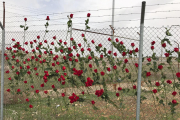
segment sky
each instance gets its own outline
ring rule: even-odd
[[[60,35],[57,31],[56,35],[59,34],[58,38],[66,39],[67,22],[68,20],[67,15],[74,14],[72,19],[73,23],[73,28],[82,29],[86,29],[84,24],[87,17],[87,13],[91,14],[89,21],[90,30],[104,33],[111,34],[111,31],[103,28],[111,28],[108,26],[112,24],[112,0],[4,0],[6,8],[6,31],[11,31],[10,33],[6,32],[6,44],[9,44],[13,36],[21,42],[23,42],[23,33],[16,33],[16,31],[22,31],[24,30],[18,26],[24,25],[24,18],[27,17],[27,26],[29,26],[28,31],[42,31],[40,32],[29,32],[26,36],[27,40],[37,39],[33,36],[41,35],[43,37],[45,28],[44,24],[46,23],[46,16],[49,16],[50,18],[48,30],[63,30]],[[179,4],[180,6],[180,0],[146,0],[145,20],[144,25],[147,27],[158,27],[175,25],[179,25],[180,17],[179,15],[180,11]],[[119,35],[132,38],[139,39],[139,35],[135,34],[140,30],[138,29],[134,30],[133,27],[140,27],[140,17],[142,0],[115,0],[114,19],[114,27],[119,29],[122,32]],[[145,36],[145,40],[150,41],[155,40],[159,46],[161,44],[157,35],[162,39],[165,31],[164,27],[160,32],[154,33],[155,30],[149,29],[148,33]],[[109,37],[107,36],[89,34],[89,39],[97,39],[98,42],[101,43]],[[0,20],[2,23],[3,11],[3,0],[0,0]],[[73,32],[73,37],[78,39],[81,38],[81,32]],[[173,32],[176,36],[172,39],[180,39],[176,32],[180,28],[176,28]],[[48,37],[48,39],[52,38],[55,34],[55,32],[50,32]],[[137,40],[136,44],[137,48],[139,43]],[[130,43],[134,41],[128,41],[128,46]],[[150,47],[150,43],[148,45],[143,47]],[[131,28],[131,31],[125,28]],[[155,49],[160,50],[157,46]],[[126,43],[127,39],[123,39]],[[158,50],[159,55],[162,54]],[[98,31],[99,28],[103,31]],[[169,4],[173,2],[175,4]],[[150,53],[146,53],[147,56]],[[117,32],[114,33],[117,34]]]
[[[6,29],[11,30],[9,31],[16,30],[21,30],[18,25],[24,24],[23,18],[25,17],[28,19],[27,23],[29,26],[29,30],[40,30],[44,29],[44,25],[46,21],[45,19],[48,14],[51,20],[49,22],[52,26],[49,27],[49,29],[68,29],[66,24],[68,20],[66,15],[74,14],[73,21],[73,27],[75,28],[84,29],[85,27],[84,23],[87,18],[86,17],[87,13],[91,13],[90,21],[89,24],[91,28],[108,28],[112,23],[112,0],[15,0],[5,0],[6,12]],[[146,10],[145,19],[151,19],[149,20],[145,20],[145,26],[163,26],[175,24],[178,24],[179,18],[169,19],[158,19],[152,20],[152,18],[180,17],[178,15],[180,11],[179,5],[179,0],[146,0]],[[140,16],[142,0],[115,0],[114,21],[114,27],[131,27],[140,25],[140,20],[139,22]],[[4,0],[0,0],[0,12],[3,13],[2,9],[3,1]],[[0,20],[2,21],[3,14],[0,14]],[[167,3],[178,3],[178,4],[166,4]],[[165,4],[167,5],[156,5],[158,4]],[[170,11],[172,12],[162,12],[163,11]],[[96,11],[88,11],[90,10],[98,10]],[[78,11],[86,11],[84,12],[76,12]],[[157,12],[156,13],[150,13],[148,12]],[[137,20],[135,21],[128,21],[130,20]],[[138,7],[132,7],[133,6],[140,6]],[[153,6],[147,6],[149,5],[155,5]],[[127,6],[129,8],[123,8]],[[107,10],[101,10],[103,9],[109,9]],[[134,14],[138,12],[140,14]],[[125,13],[127,15],[121,15]],[[84,18],[78,18],[82,16]],[[122,20],[128,20],[126,21],[120,21]],[[179,10],[179,11],[174,11],[175,10]],[[162,11],[158,12],[155,11]]]

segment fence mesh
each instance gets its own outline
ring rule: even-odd
[[[109,96],[115,104],[117,104],[118,108],[114,107],[112,103],[103,101],[94,95],[95,91],[104,88],[102,84],[97,84],[92,86],[88,89],[82,85],[78,88],[68,85],[57,87],[58,94],[52,90],[52,85],[59,86],[56,80],[49,81],[43,88],[39,86],[44,82],[34,74],[38,73],[41,75],[41,68],[36,72],[32,71],[32,79],[24,83],[29,76],[26,74],[16,87],[14,84],[15,89],[21,88],[22,94],[20,95],[8,93],[6,90],[12,87],[12,81],[15,81],[14,74],[10,74],[13,70],[8,64],[6,59],[4,68],[5,72],[4,83],[4,119],[10,120],[11,119],[88,119],[134,119],[136,115],[136,90],[133,89],[133,85],[137,85],[137,69],[134,64],[138,62],[138,55],[131,57],[128,55],[124,57],[120,54],[116,48],[113,48],[113,55],[116,51],[117,56],[113,56],[114,60],[117,62],[121,60],[128,59],[127,67],[131,73],[130,79],[122,79],[123,76],[130,75],[124,73],[120,67],[118,67],[118,73],[119,78],[113,78],[113,82],[111,79],[111,72],[105,72],[105,79],[107,86]],[[176,59],[179,55],[175,53],[172,54],[172,65],[174,72],[169,69],[169,64],[167,64],[165,54],[167,51],[162,47],[161,42],[165,37],[169,39],[172,45],[172,46],[167,44],[166,49],[173,50],[178,46],[175,42],[179,42],[180,36],[179,37],[180,30],[180,26],[172,26],[162,27],[144,27],[144,36],[143,55],[144,59],[143,66],[143,71],[149,72],[151,67],[153,67],[153,59],[147,67],[147,58],[151,57],[153,53],[156,53],[157,61],[157,65],[164,63],[162,72],[155,73],[152,73],[149,79],[151,81],[152,85],[148,83],[146,78],[142,78],[142,91],[141,95],[145,98],[141,104],[141,119],[157,119],[166,118],[171,119],[170,109],[166,103],[173,100],[173,96],[170,94],[175,90],[171,89],[174,87],[165,86],[166,92],[167,93],[161,92],[162,90],[158,88],[158,93],[153,95],[152,90],[156,87],[154,82],[158,82],[162,83],[162,73],[163,72],[166,77],[164,81],[168,80],[177,81],[175,74],[179,71],[179,65]],[[81,53],[81,49],[84,48],[85,52],[82,56],[90,56],[87,45],[88,44],[92,51],[96,51],[95,46],[90,40],[94,40],[96,45],[101,44],[107,51],[111,50],[111,43],[107,39],[111,36],[106,35],[91,33],[87,31],[85,35],[87,39],[87,43],[84,42],[81,34],[85,32],[73,30],[72,35],[77,44],[81,43],[81,47],[77,46],[78,50],[77,53]],[[51,30],[45,35],[45,31],[26,31],[25,36],[25,41],[29,42],[34,40],[38,41],[36,37],[40,35],[40,40],[46,49],[53,41],[57,47],[59,45],[54,41],[53,36],[56,36],[58,41],[62,39],[63,42],[67,42],[67,47],[70,47],[70,39],[69,32],[67,35],[67,30]],[[139,47],[139,35],[140,27],[133,27],[131,28],[115,28],[115,37],[114,41],[118,38],[117,44],[122,41],[126,49],[133,50]],[[6,48],[14,45],[10,39],[15,38],[16,42],[24,43],[24,31],[6,31],[5,36]],[[103,67],[111,67],[106,58],[104,59],[106,65],[99,61],[99,67],[92,61],[84,64],[88,71],[84,75],[91,78],[95,77],[91,73],[95,68],[99,72],[104,70]],[[67,97],[74,93],[88,100],[85,102],[77,102],[67,110],[66,106],[69,102],[68,98],[62,98],[60,93],[65,93]],[[29,51],[29,54],[24,57],[15,58],[22,62],[25,61],[33,55],[30,46],[24,45],[25,50]],[[91,29],[91,31],[111,35],[111,29]],[[92,104],[89,102],[94,99],[97,110],[93,109]],[[53,48],[52,52],[60,57],[64,56],[58,51],[57,54]],[[154,51],[151,50],[151,42],[155,40]],[[171,36],[166,36],[166,29],[170,29]],[[98,59],[102,53],[95,52],[94,54]],[[11,60],[12,54],[6,50],[7,55]],[[40,89],[39,96],[35,95],[35,90]],[[29,110],[29,104],[33,104],[34,108]],[[123,88],[123,92],[118,91],[119,86]],[[21,63],[24,70],[27,65]],[[48,90],[49,94],[44,94],[44,90]],[[116,93],[120,92],[120,97],[116,97]],[[44,44],[44,40],[48,40],[48,44]],[[90,63],[93,65],[92,68],[88,68]],[[131,43],[136,44],[132,49]],[[85,91],[85,95],[82,95],[81,91]],[[180,117],[180,115],[176,114],[176,118]],[[159,102],[160,98],[165,101]],[[42,61],[45,58],[38,58]],[[176,95],[176,100],[179,101],[179,99]],[[103,77],[99,77],[101,82]],[[29,98],[29,103],[25,100]],[[168,111],[164,111],[166,106]],[[175,110],[178,114],[179,109]],[[44,57],[48,56],[43,53]],[[0,36],[2,39],[2,35],[0,32]],[[77,54],[73,51],[73,55]],[[15,64],[15,60],[11,62]],[[34,68],[36,64],[34,60]],[[46,67],[42,65],[42,69]],[[5,74],[9,70],[9,74]],[[13,80],[9,80],[10,76]],[[34,88],[30,87],[34,84]],[[165,94],[170,96],[165,97]],[[55,68],[58,69],[57,65]],[[28,93],[24,92],[31,91]],[[165,104],[163,107],[162,103]],[[73,46],[71,46],[72,50]]]

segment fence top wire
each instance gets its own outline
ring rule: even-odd
[[[33,16],[48,15],[55,15],[59,14],[74,13],[83,12],[98,11],[106,10],[110,10],[113,8],[106,8],[108,9],[103,9],[89,10],[79,11],[69,12],[55,13],[50,13],[46,14],[48,13],[44,14],[32,15],[24,15],[20,14],[20,16],[16,16],[6,17],[6,18],[21,17]],[[176,2],[178,3],[169,3],[159,4],[145,5],[148,7],[156,6],[169,5],[169,4],[174,5],[180,4],[180,2]],[[130,8],[128,9],[133,8],[140,7],[142,6],[130,6],[132,7],[128,7],[114,8],[115,9],[125,9]],[[14,13],[17,14],[19,13]]]

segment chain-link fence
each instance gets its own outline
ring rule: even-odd
[[[132,28],[115,28],[115,32],[114,36],[118,36],[114,40],[116,44],[122,44],[126,47],[126,51],[136,50],[136,56],[132,56],[129,54],[122,56],[114,46],[112,55],[115,63],[120,63],[119,60],[123,63],[126,58],[128,61],[125,67],[131,72],[126,74],[123,70],[123,64],[117,67],[118,74],[119,78],[113,77],[111,73],[106,70],[104,79],[106,83],[109,97],[112,101],[105,102],[95,95],[96,90],[105,89],[102,83],[103,77],[99,77],[99,84],[95,84],[88,89],[81,84],[80,84],[78,88],[67,84],[64,86],[60,86],[56,79],[43,84],[46,87],[41,87],[43,80],[36,76],[38,72],[41,77],[43,72],[42,69],[46,68],[46,64],[36,72],[32,71],[32,78],[31,80],[27,74],[18,83],[14,77],[14,75],[21,68],[14,68],[18,70],[13,70],[11,65],[8,64],[6,59],[4,70],[5,70],[4,83],[4,120],[17,119],[44,119],[42,120],[51,119],[125,119],[134,119],[136,115],[136,91],[133,86],[137,84],[137,68],[134,64],[138,63],[138,59],[139,35],[140,27],[134,27]],[[159,82],[160,84],[167,80],[171,80],[175,82],[177,80],[175,75],[179,70],[179,64],[176,59],[179,56],[175,53],[172,53],[172,62],[171,66],[173,70],[170,69],[170,65],[167,63],[167,59],[164,54],[167,52],[162,46],[161,41],[165,38],[169,39],[172,45],[166,44],[166,50],[173,50],[179,45],[174,42],[179,43],[180,35],[179,37],[180,30],[180,26],[173,26],[169,27],[161,27],[157,28],[153,27],[144,27],[144,36],[143,55],[144,59],[143,64],[143,71],[151,71],[151,75],[148,79],[148,83],[146,78],[142,77],[142,87],[141,119],[171,119],[171,111],[166,102],[172,101],[173,97],[171,94],[174,88],[167,85],[159,89],[157,94],[153,94],[152,90],[156,87],[155,82]],[[61,30],[51,31],[51,30],[45,35],[45,31],[26,31],[25,36],[25,41],[29,43],[21,47],[30,52],[23,57],[19,55],[18,59],[22,62],[25,61],[28,63],[27,59],[30,58],[32,62],[31,65],[36,66],[35,60],[32,59],[32,55],[39,59],[39,61],[47,60],[47,55],[43,53],[42,58],[38,58],[39,53],[37,51],[37,56],[30,51],[37,48],[34,46],[31,49],[30,45],[30,41],[32,41],[33,45],[38,45],[38,41],[42,42],[44,47],[52,48],[52,52],[61,58],[65,55],[60,52],[60,50],[56,51],[54,46],[58,47],[59,40],[62,40],[62,44],[67,41],[67,47],[70,47],[70,37],[66,30]],[[91,29],[94,33],[87,31],[85,35],[88,43],[84,42],[82,35],[83,31],[76,30],[72,30],[72,36],[77,44],[76,49],[78,50],[72,52],[75,57],[77,52],[82,56],[87,57],[92,54],[86,49],[90,48],[93,52],[96,59],[100,59],[100,55],[104,53],[96,51],[95,45],[102,44],[102,47],[107,49],[107,55],[109,50],[111,50],[111,42],[107,40],[111,34],[111,29]],[[84,75],[86,77],[94,78],[94,74],[91,73],[96,69],[100,74],[100,71],[105,71],[104,68],[112,67],[108,61],[108,58],[104,57],[102,61],[96,62],[94,58],[91,62],[85,62],[84,65],[87,71]],[[24,41],[24,32],[18,31],[6,31],[5,35],[6,37],[6,52],[10,60],[14,59],[11,57],[16,54],[7,50],[10,46],[14,50],[13,45],[15,43],[10,40],[13,38],[22,45]],[[72,105],[70,105],[68,97],[72,95],[74,93],[82,99]],[[20,95],[16,93],[12,94],[6,90],[12,88],[19,88],[23,91]],[[150,68],[161,64],[162,62],[163,68],[161,72],[153,72]],[[57,88],[58,93],[53,91],[52,86],[53,84],[60,87]],[[22,67],[22,70],[26,70],[27,64],[21,63]],[[177,106],[175,117],[176,118],[180,117],[178,113],[179,110]],[[151,42],[155,40],[154,50],[151,49]],[[166,35],[166,29],[170,29],[171,36]],[[155,52],[156,60],[152,60],[152,54]],[[95,100],[95,107],[92,107],[91,100]],[[40,90],[39,95],[35,93],[36,89]],[[60,93],[65,93],[66,98],[62,97]],[[33,109],[29,109],[29,104],[33,105]],[[57,43],[56,43],[52,36],[56,36]],[[84,48],[84,54],[81,54],[81,49]],[[44,44],[44,40],[48,40],[48,44]],[[151,62],[148,62],[147,58],[151,57]],[[116,97],[116,93],[120,93],[120,97]],[[53,70],[60,69],[57,65]],[[166,76],[163,80],[162,78],[162,73]],[[50,94],[43,94],[47,90]],[[123,91],[118,91],[120,86]],[[177,95],[175,100],[179,101]],[[40,36],[39,41],[36,36]],[[15,60],[11,62],[15,65]],[[82,91],[84,91],[85,95],[82,95]],[[71,106],[67,110],[67,105]],[[131,43],[136,45],[132,47]],[[6,74],[9,69],[10,73]],[[33,42],[37,39],[37,43]],[[94,44],[90,41],[94,40]],[[54,45],[50,44],[54,41]],[[113,54],[117,52],[117,56]],[[152,63],[156,61],[156,65]],[[92,63],[92,67],[88,66]],[[73,44],[70,48],[73,49]],[[70,83],[70,80],[65,82]],[[60,63],[63,62],[58,59]],[[78,46],[81,43],[81,47]],[[74,66],[78,68],[80,66]],[[0,34],[1,39],[2,34]]]

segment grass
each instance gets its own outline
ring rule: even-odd
[[[95,95],[86,95],[84,96],[80,95],[80,97],[85,97],[86,101],[84,103],[76,102],[74,106],[69,104],[68,112],[64,105],[62,97],[55,98],[51,98],[50,102],[50,106],[47,106],[48,98],[34,98],[30,99],[30,102],[15,104],[5,105],[4,115],[7,120],[13,119],[15,120],[20,119],[25,120],[29,119],[38,120],[50,120],[48,119],[57,120],[55,119],[62,120],[76,119],[81,120],[87,119],[90,120],[98,120],[121,119],[126,120],[130,119],[131,120],[135,119],[136,113],[136,100],[135,91],[131,89],[128,93],[121,93],[119,97],[125,101],[121,105],[119,99],[118,101],[116,95],[115,97],[116,92],[108,91],[110,98],[119,106],[119,110],[112,105],[103,101]],[[142,91],[141,95],[142,95],[148,98],[142,102],[141,107],[141,119],[159,119],[157,120],[165,119],[172,120],[172,116],[170,114],[170,110],[169,110],[166,118],[161,116],[165,116],[164,106],[161,105],[156,102],[155,104],[153,103],[152,92],[148,92]],[[34,83],[30,83],[30,79],[26,85],[22,82],[30,77],[26,75],[17,87],[18,89],[19,87],[23,90],[30,88],[29,89],[33,91],[37,89],[42,90],[52,89],[51,86],[53,84],[58,88],[62,88],[73,87],[66,81],[67,85],[61,85],[57,80],[57,78],[49,80],[47,84],[44,88],[39,87],[44,81],[35,76],[33,78]],[[130,82],[135,79],[137,79],[137,68],[135,68],[134,63],[129,62],[126,67],[132,73],[131,76],[132,76],[130,80],[127,79],[121,82],[123,83]],[[173,79],[172,71],[168,69],[168,65],[164,65],[162,72],[166,73],[167,79]],[[106,73],[104,77],[107,84],[118,83],[117,80],[110,80],[110,74]],[[149,78],[150,81],[155,81],[160,80],[161,77],[160,70],[157,75],[153,74]],[[9,86],[9,82],[8,77],[13,77],[13,74],[5,74],[4,79],[5,77],[5,87],[4,85],[5,91]],[[171,86],[167,86],[167,91],[168,101],[171,101],[173,98],[171,94],[173,90]],[[87,72],[83,75],[93,78],[90,68],[86,64]],[[101,66],[97,67],[94,63],[93,65],[92,72],[96,67],[99,73],[101,70],[106,71]],[[154,66],[151,65],[147,66],[143,63],[143,70],[150,71],[150,68]],[[99,109],[98,110],[94,110],[91,104],[91,100],[95,100],[96,102],[95,106]],[[119,76],[123,76],[125,73],[118,67],[117,71],[118,71]],[[180,116],[180,112],[178,108],[177,112],[174,116],[175,120]],[[157,108],[162,114],[158,114],[155,109],[155,105],[158,105]],[[173,73],[178,71],[177,67],[174,64],[174,69]],[[30,86],[33,84],[36,87],[32,90]],[[31,103],[34,107],[30,110],[29,106]],[[39,73],[43,73],[41,67],[38,71]],[[69,103],[69,99],[65,97],[66,103]],[[54,69],[61,69],[57,65]],[[158,92],[157,96],[162,96]],[[56,108],[59,103],[60,107]],[[46,63],[43,67],[47,67]],[[100,77],[100,81],[102,81],[102,77]],[[177,101],[180,99],[176,97]],[[111,67],[108,64],[107,67]],[[177,108],[179,107],[178,104]],[[144,79],[141,80],[144,81]]]

